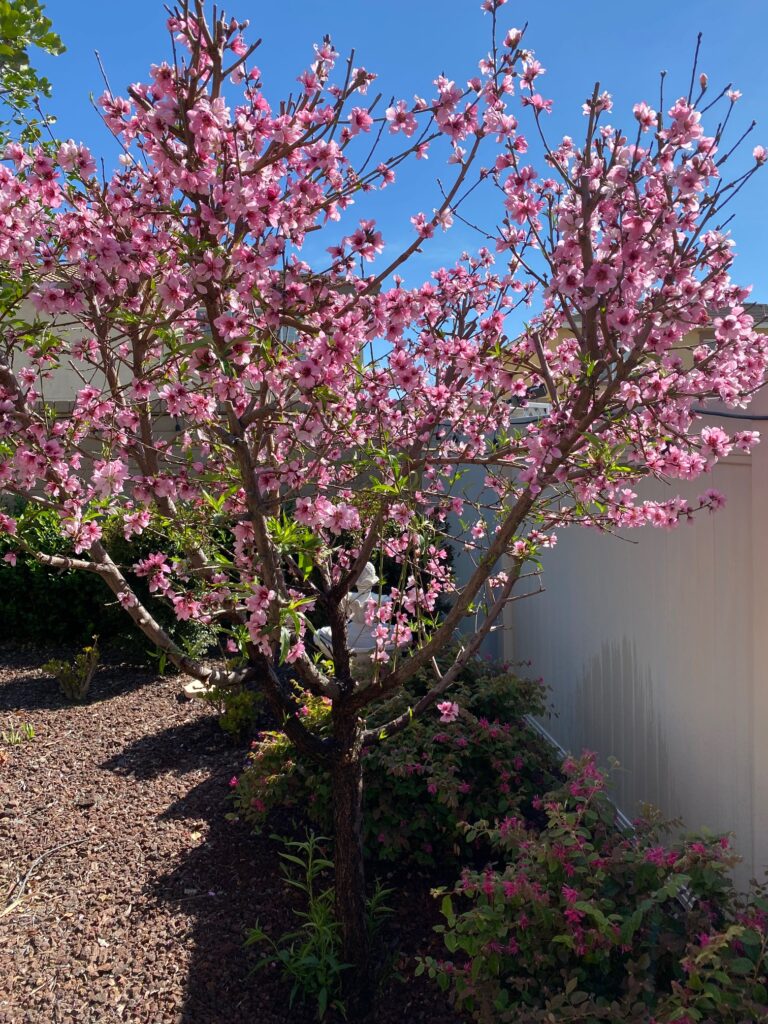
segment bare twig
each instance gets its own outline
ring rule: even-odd
[[[34,860],[25,874],[18,879],[10,888],[6,896],[6,906],[0,913],[0,918],[10,913],[21,901],[26,887],[37,868],[49,857],[61,849],[82,844],[88,841],[92,837],[83,837],[78,839],[65,841],[57,844],[45,851]]]

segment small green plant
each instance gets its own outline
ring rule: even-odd
[[[248,738],[253,734],[260,701],[259,694],[244,688],[237,689],[212,687],[209,691],[204,694],[203,699],[215,706],[219,715],[219,724],[222,730],[226,733],[235,741],[240,741]]]
[[[333,869],[333,862],[323,854],[323,844],[330,842],[328,838],[309,833],[304,841],[281,840],[288,849],[280,852],[286,884],[300,893],[306,908],[292,911],[300,923],[296,929],[274,940],[257,924],[248,934],[246,945],[266,945],[269,950],[256,965],[254,971],[276,962],[292,985],[288,1005],[293,1006],[296,1000],[316,1003],[317,1021],[322,1021],[330,1008],[346,1018],[346,1008],[342,992],[343,973],[351,967],[341,959],[342,934],[334,910],[335,891],[332,885],[321,887],[321,878]],[[377,882],[374,894],[368,902],[368,918],[371,934],[375,933],[382,921],[391,911],[384,903],[390,892]]]
[[[8,730],[4,730],[0,735],[0,737],[5,744],[12,746],[19,745],[22,741],[22,735],[12,723]]]
[[[0,734],[0,739],[4,743],[11,746],[18,745],[25,741],[30,741],[34,739],[36,734],[33,725],[28,722],[23,722],[19,728],[12,722],[8,730],[3,730]]]
[[[91,645],[84,647],[72,662],[60,660],[52,660],[43,665],[43,670],[54,676],[57,680],[62,694],[69,700],[80,702],[85,699],[89,691],[92,679],[100,658],[100,653],[97,643],[98,638],[94,636]]]

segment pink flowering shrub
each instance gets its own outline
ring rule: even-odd
[[[432,715],[419,718],[390,743],[372,747],[365,757],[365,794],[364,833],[368,855],[387,861],[410,860],[427,866],[443,862],[464,845],[460,823],[482,815],[491,821],[512,814],[531,814],[531,799],[554,781],[555,762],[524,720],[526,714],[541,714],[545,709],[545,690],[539,682],[521,679],[509,671],[480,661],[469,664],[454,692],[448,717],[437,705]],[[331,789],[328,775],[307,759],[300,756],[281,732],[262,732],[252,746],[249,768],[242,774],[234,796],[238,814],[260,829],[275,808],[290,808],[297,818],[305,815],[318,827],[331,828]],[[303,713],[310,728],[328,731],[330,706],[321,699],[306,696]],[[383,720],[401,707],[402,701],[382,709]]]
[[[479,1022],[634,1021],[646,1024],[755,1021],[765,1019],[768,960],[768,899],[765,888],[756,888],[748,899],[737,898],[728,874],[736,860],[728,837],[709,835],[661,842],[671,827],[655,818],[640,821],[630,835],[616,828],[613,809],[605,794],[606,776],[596,767],[593,754],[563,763],[564,782],[539,802],[547,822],[539,832],[516,815],[490,826],[483,822],[467,828],[467,839],[491,841],[496,857],[481,871],[465,870],[450,891],[438,890],[446,923],[440,927],[448,954],[445,959],[423,958],[416,972],[426,972]]]

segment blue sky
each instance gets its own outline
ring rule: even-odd
[[[526,41],[547,69],[540,91],[555,100],[550,138],[583,132],[581,105],[597,80],[615,96],[611,124],[630,125],[632,103],[644,99],[656,106],[659,70],[667,70],[669,100],[687,91],[697,31],[704,34],[699,68],[708,72],[712,88],[731,82],[744,93],[732,121],[742,129],[754,118],[759,123],[742,154],[745,161],[758,141],[768,145],[768,62],[764,43],[768,32],[768,0],[646,0],[642,4],[616,0],[510,0],[499,13],[501,27],[529,25]],[[264,39],[256,56],[270,100],[277,100],[295,87],[295,77],[311,60],[312,44],[328,32],[342,55],[355,48],[356,62],[380,75],[376,85],[385,96],[431,95],[433,78],[441,71],[461,82],[475,73],[477,60],[488,50],[490,18],[479,10],[479,0],[333,0],[284,0],[280,3],[234,0],[227,13],[252,21],[248,36]],[[120,94],[131,81],[146,80],[149,65],[170,56],[163,0],[48,0],[47,11],[68,48],[62,57],[37,61],[55,86],[50,108],[58,117],[57,136],[86,142],[111,165],[115,156],[114,145],[89,101],[89,93],[100,94],[104,86],[93,51],[98,50],[114,91]],[[739,255],[734,275],[740,283],[754,283],[756,300],[768,301],[768,167],[734,203],[736,219],[732,227]],[[440,202],[434,179],[447,173],[437,156],[402,177],[398,187],[383,195],[376,215],[385,237],[393,246],[412,237],[409,217],[419,210],[429,211]],[[477,238],[462,229],[435,238],[416,265],[419,274],[451,258],[466,245],[477,245]],[[484,211],[476,204],[472,212],[481,218]]]

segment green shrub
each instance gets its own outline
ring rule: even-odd
[[[615,828],[613,808],[605,794],[605,778],[590,755],[564,764],[565,782],[541,801],[546,823],[539,833],[516,816],[490,827],[485,823],[467,827],[468,841],[483,837],[494,849],[497,862],[481,871],[466,870],[451,891],[439,890],[445,924],[440,927],[447,951],[446,959],[424,958],[419,966],[481,1024],[567,1021],[698,1022],[742,1024],[767,1018],[766,978],[768,943],[768,901],[764,887],[755,889],[747,900],[736,896],[729,875],[735,861],[728,837],[703,835],[663,844],[668,827],[652,815],[631,836]]]
[[[449,696],[460,708],[458,720],[444,724],[437,709],[415,720],[403,733],[369,749],[365,762],[365,843],[368,854],[384,861],[409,860],[429,866],[457,856],[464,847],[459,822],[483,816],[490,820],[514,813],[528,814],[533,796],[547,789],[555,779],[555,762],[523,716],[544,713],[545,692],[539,683],[523,679],[479,660],[468,666]],[[298,822],[307,819],[326,831],[332,824],[330,777],[326,771],[301,756],[281,732],[262,732],[252,746],[249,764],[232,795],[239,814],[260,830],[273,808],[291,808]],[[306,696],[303,710],[312,731],[322,732],[331,710],[324,700]],[[380,706],[368,724],[382,724],[408,706],[401,700]],[[412,704],[430,683],[427,676],[419,680],[409,698]]]
[[[83,646],[96,632],[104,643],[117,647],[134,656],[148,657],[148,642],[119,606],[102,580],[87,572],[52,570],[18,550],[12,537],[0,534],[0,611],[5,635],[19,642],[43,645]],[[112,516],[102,522],[103,540],[111,556],[126,572],[140,600],[180,646],[193,656],[204,653],[215,644],[215,633],[212,628],[196,622],[178,620],[169,605],[149,592],[146,580],[133,576],[129,567],[159,548],[174,553],[173,541],[151,529],[126,542],[121,516]],[[54,511],[29,503],[13,509],[20,535],[32,548],[45,554],[66,555],[71,553],[59,531],[59,519]],[[12,551],[18,556],[15,566],[3,561],[3,556]]]
[[[2,618],[4,636],[13,637],[16,641],[47,645],[85,644],[95,632],[109,636],[109,629],[102,631],[101,626],[107,624],[102,611],[104,600],[109,596],[102,581],[87,573],[53,572],[25,554],[18,554],[16,565],[12,566],[2,560],[5,554],[15,549],[12,538],[2,534],[0,538],[0,614]],[[40,509],[31,504],[16,511],[20,534],[34,547],[47,554],[64,554],[64,546],[58,534],[58,518],[52,511]]]
[[[100,658],[100,652],[96,642],[98,638],[94,636],[91,646],[87,646],[70,662],[62,660],[51,660],[43,665],[42,669],[55,677],[58,681],[61,692],[67,699],[77,702],[85,700],[90,688],[91,682]]]
[[[224,688],[212,687],[203,694],[203,699],[215,707],[219,716],[218,722],[223,731],[236,742],[240,742],[252,735],[263,703],[262,695],[244,687],[236,688]]]

